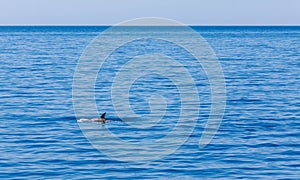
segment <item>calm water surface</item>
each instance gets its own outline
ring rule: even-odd
[[[138,162],[122,162],[111,159],[93,147],[82,133],[77,123],[72,104],[72,89],[73,75],[80,55],[91,40],[108,27],[0,27],[0,138],[0,179],[7,179],[84,179],[91,178],[150,179],[154,178],[191,179],[211,178],[236,179],[296,179],[300,177],[300,34],[300,27],[192,27],[209,42],[219,59],[225,76],[227,93],[227,104],[223,120],[218,133],[210,144],[202,149],[198,149],[198,142],[209,112],[209,88],[205,76],[200,76],[198,87],[202,110],[196,127],[186,143],[174,153],[155,161],[146,163]],[[171,111],[165,115],[167,119],[177,119],[180,106],[180,98],[176,93],[176,87],[159,85],[154,82],[169,82],[153,75],[139,80],[132,87],[132,107],[137,114],[149,114],[150,110],[147,101],[141,97],[147,97],[155,92],[168,98]],[[118,119],[102,87],[110,86],[106,83],[114,72],[110,69],[104,69],[104,76],[98,76],[95,95],[99,111],[106,111],[112,119]],[[130,128],[124,128],[124,122],[116,120],[104,125],[116,134],[128,134],[123,138],[129,141],[135,138]],[[159,130],[150,128],[138,136],[144,138],[150,137]],[[176,95],[170,95],[170,91]]]

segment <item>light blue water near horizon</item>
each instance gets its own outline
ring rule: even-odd
[[[108,27],[35,27],[23,26],[17,27],[0,27],[0,121],[0,179],[7,179],[68,179],[101,179],[134,179],[170,178],[175,179],[205,179],[212,178],[235,179],[298,179],[300,175],[300,99],[299,95],[300,85],[300,27],[192,27],[198,32],[209,42],[216,54],[222,66],[226,82],[227,96],[227,104],[223,120],[218,133],[210,144],[202,149],[198,149],[198,141],[203,129],[200,120],[207,115],[205,111],[199,118],[198,124],[187,142],[173,154],[167,156],[162,159],[147,163],[135,162],[120,162],[109,158],[94,148],[84,136],[77,123],[72,104],[72,87],[73,75],[80,55],[89,42]],[[117,128],[123,125],[121,121],[113,121],[105,125],[116,133],[120,133]],[[149,110],[145,103],[141,102],[146,108],[140,107],[136,112],[148,114]],[[133,88],[147,93],[147,88],[133,84]],[[108,109],[108,116],[116,119],[113,109]],[[178,97],[174,96],[172,105],[176,110]],[[97,90],[101,90],[101,80],[98,79]],[[96,97],[101,100],[101,91],[97,91]],[[158,86],[155,90],[161,92],[166,90]],[[98,106],[102,111],[101,102],[97,101]],[[136,93],[131,98],[138,98]]]

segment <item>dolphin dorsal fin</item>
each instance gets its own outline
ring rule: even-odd
[[[101,117],[102,118],[106,119],[105,118],[106,112],[102,114]]]

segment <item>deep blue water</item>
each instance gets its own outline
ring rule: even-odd
[[[107,178],[134,179],[170,178],[185,179],[217,178],[228,179],[296,179],[300,177],[300,33],[300,27],[192,27],[204,37],[214,50],[222,66],[226,84],[227,101],[224,117],[217,134],[211,143],[202,149],[197,146],[209,108],[209,88],[205,77],[199,79],[200,98],[203,109],[198,118],[197,125],[187,141],[175,152],[159,160],[148,162],[121,162],[110,158],[93,147],[83,134],[76,120],[72,102],[72,89],[73,77],[80,55],[88,44],[102,31],[109,27],[0,27],[0,136],[0,179],[68,179]],[[166,114],[166,119],[176,119],[180,105],[178,93],[173,85],[164,86],[163,82],[168,83],[169,79],[161,79],[154,74],[146,78],[137,80],[131,90],[132,107],[137,114],[149,114],[149,104],[142,99],[153,93],[158,93],[170,99],[169,106],[172,111]],[[125,133],[124,140],[136,140],[150,136],[158,131],[164,132],[171,129],[168,125],[153,129],[149,128],[146,132],[135,137],[131,129],[118,119],[102,87],[111,86],[107,83],[114,73],[113,69],[103,69],[104,76],[98,76],[95,95],[98,108],[101,112],[106,111],[113,120],[104,126],[116,134]],[[195,76],[204,72],[193,71]],[[184,59],[180,53],[174,55]],[[153,82],[162,82],[159,86]]]

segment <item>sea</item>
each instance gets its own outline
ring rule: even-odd
[[[111,27],[105,26],[0,26],[0,179],[300,179],[300,26],[191,26],[192,30],[201,36],[217,59],[224,82],[225,101],[213,103],[211,82],[204,67],[191,61],[190,54],[170,42],[152,39],[137,41],[125,45],[111,53],[93,77],[86,77],[86,83],[92,82],[94,89],[91,90],[98,116],[105,112],[110,121],[104,124],[93,122],[78,123],[79,118],[98,118],[85,107],[85,117],[76,111],[77,106],[74,102],[74,90],[74,78],[87,47],[103,32]],[[198,145],[206,126],[214,103],[224,103],[222,117],[210,142],[203,146]],[[135,51],[156,55],[145,60],[145,73],[150,64],[154,74],[136,73],[134,67],[144,65],[140,63],[128,63],[132,58],[141,55]],[[195,84],[191,89],[196,90],[197,94],[182,101],[185,95],[191,93],[184,78],[180,79],[184,74],[185,70],[171,71],[179,65],[185,68]],[[194,122],[193,128],[186,135],[184,125],[177,125],[184,113]],[[164,32],[175,33],[183,39],[191,37],[176,31],[176,27],[169,27]],[[137,145],[128,149],[119,146],[114,146],[115,140]],[[178,147],[165,152],[166,144],[174,142],[180,142]],[[126,101],[113,90],[120,89],[129,94]],[[172,138],[160,145],[157,140],[166,138],[171,132]],[[186,101],[190,105],[196,101],[194,108],[182,108]],[[172,59],[178,63],[174,66],[163,66]],[[157,57],[157,53],[167,54],[169,58]],[[113,34],[105,40],[115,42]],[[145,27],[136,27],[140,33],[145,31]],[[113,134],[117,139],[106,137],[107,133]],[[151,153],[162,156],[151,159]],[[79,106],[89,107],[86,101]],[[116,77],[120,77],[118,83],[113,83]],[[125,120],[120,116],[128,116],[130,120]],[[121,111],[130,106],[131,111]],[[140,120],[144,117],[152,123]],[[94,142],[100,139],[103,145]],[[142,76],[133,78],[133,74]],[[161,67],[170,68],[162,71]],[[133,82],[123,84],[129,80]]]

